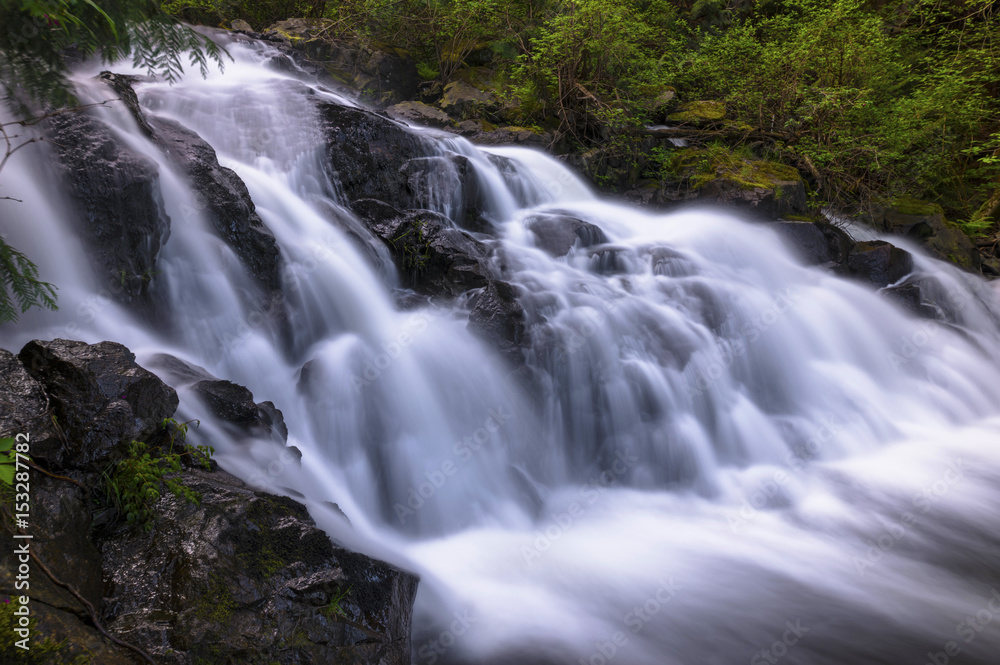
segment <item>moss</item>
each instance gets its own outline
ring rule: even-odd
[[[17,647],[15,643],[23,638],[13,631],[18,618],[14,614],[17,604],[14,598],[4,597],[0,603],[0,662],[5,664],[44,665],[89,665],[95,661],[89,653],[73,653],[80,648],[74,649],[66,638],[58,641],[39,633],[36,619],[30,617],[28,627],[30,631],[29,641],[30,649],[26,650]]]
[[[722,120],[725,116],[726,111],[724,102],[707,100],[688,102],[680,105],[677,112],[669,115],[668,120],[676,122],[688,122],[711,121]]]
[[[928,216],[938,214],[943,214],[943,210],[941,206],[935,203],[929,203],[921,201],[917,199],[906,197],[894,198],[890,203],[890,207],[901,214],[910,215]]]
[[[211,622],[224,627],[230,623],[237,608],[237,603],[233,597],[228,584],[220,578],[212,576],[209,581],[209,586],[205,593],[200,599],[192,615],[200,619]]]
[[[801,177],[795,168],[776,162],[756,160],[745,154],[740,154],[722,146],[712,146],[704,149],[691,148],[680,151],[671,159],[666,170],[672,176],[689,178],[693,188],[697,189],[713,181],[721,179],[732,182],[746,189],[774,189],[780,197],[782,190],[782,185],[801,182]]]

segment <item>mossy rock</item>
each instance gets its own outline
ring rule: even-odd
[[[678,108],[677,112],[671,114],[667,116],[668,120],[674,122],[715,122],[723,119],[726,114],[725,103],[720,101],[706,100],[682,103]]]
[[[943,209],[939,204],[921,201],[915,198],[903,197],[898,197],[889,202],[888,208],[896,211],[901,214],[906,215],[926,216],[935,215],[943,215]]]

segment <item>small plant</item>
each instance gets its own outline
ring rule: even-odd
[[[430,241],[423,235],[426,224],[424,221],[416,220],[412,226],[389,242],[403,253],[402,262],[402,269],[411,269],[419,272],[424,269],[430,259]],[[410,241],[405,241],[408,237],[412,237]],[[402,242],[401,246],[397,246],[397,242]]]
[[[353,587],[353,584],[346,589],[339,589],[333,596],[327,606],[323,607],[322,613],[329,617],[337,616],[348,617],[342,606],[342,604],[350,594]]]
[[[16,463],[15,438],[4,438],[0,440],[0,482],[9,485],[13,484],[15,473]]]
[[[126,457],[111,464],[103,473],[107,497],[120,515],[124,515],[129,524],[141,524],[146,531],[152,530],[153,507],[161,496],[161,484],[176,496],[196,505],[200,505],[200,495],[172,475],[181,472],[181,458],[188,454],[194,462],[207,469],[211,468],[210,458],[214,452],[214,447],[201,445],[195,446],[184,445],[182,451],[174,452],[175,441],[183,441],[187,435],[189,423],[180,423],[170,418],[163,420],[162,426],[171,434],[167,452],[156,456],[146,443],[134,440],[129,444]]]

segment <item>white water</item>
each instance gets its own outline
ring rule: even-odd
[[[166,351],[250,388],[258,400],[272,400],[283,412],[304,463],[293,464],[268,442],[232,443],[209,421],[200,434],[213,440],[222,466],[262,487],[300,494],[334,538],[421,574],[414,631],[414,662],[643,664],[784,663],[924,663],[954,640],[962,663],[1000,663],[1000,614],[988,608],[992,589],[1000,590],[1000,386],[997,296],[990,285],[928,258],[917,264],[954,327],[912,318],[866,287],[799,264],[768,229],[709,210],[657,217],[598,200],[556,160],[522,149],[490,149],[514,162],[516,173],[501,174],[485,154],[459,138],[440,139],[439,150],[468,156],[486,186],[510,274],[533,325],[526,380],[511,377],[499,358],[465,329],[466,311],[448,306],[401,312],[392,304],[396,277],[385,253],[359,251],[344,230],[362,228],[338,203],[338,188],[323,168],[322,137],[305,84],[261,67],[267,53],[233,45],[234,64],[204,80],[192,75],[175,87],[150,82],[137,87],[145,112],[177,120],[209,141],[243,180],[281,248],[291,341],[259,313],[259,295],[231,250],[206,229],[182,175],[137,131],[124,108],[100,110],[125,143],[156,161],[172,229],[151,288],[173,330],[152,330],[104,297],[66,223],[67,206],[47,174],[44,151],[23,150],[3,174],[4,186],[26,203],[1,202],[0,223],[9,241],[37,261],[44,278],[61,286],[59,313],[33,312],[0,339],[4,348],[17,349],[30,338],[114,339],[132,348],[143,363]],[[523,218],[543,210],[567,211],[602,228],[613,251],[599,256],[580,246],[556,260],[537,248]],[[97,69],[77,75],[83,95],[97,100],[111,95],[89,78]],[[431,205],[452,213],[454,192],[437,190]],[[335,501],[351,519],[350,528],[323,506]],[[196,406],[182,388],[182,411],[193,414]],[[958,623],[979,613],[981,622],[962,631]]]

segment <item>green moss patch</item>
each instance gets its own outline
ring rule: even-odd
[[[689,102],[679,105],[677,112],[669,115],[668,120],[676,122],[702,122],[722,120],[726,116],[726,111],[724,102],[706,100]]]

